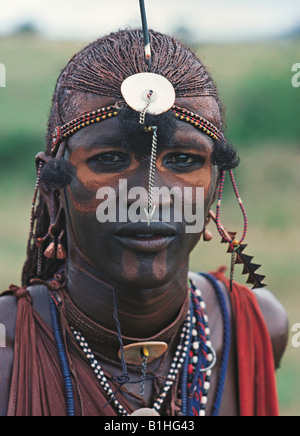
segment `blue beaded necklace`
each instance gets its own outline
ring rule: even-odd
[[[210,333],[208,325],[208,320],[205,308],[205,304],[201,297],[201,293],[191,280],[190,300],[191,299],[190,307],[194,315],[192,318],[192,328],[189,329],[188,343],[182,367],[180,378],[180,391],[182,402],[182,409],[181,411],[183,416],[205,416],[205,409],[207,402],[207,396],[210,385],[211,370],[215,363],[216,356],[209,338]],[[66,401],[67,416],[75,416],[75,401],[71,374],[65,346],[62,335],[59,319],[58,307],[61,302],[57,299],[55,294],[51,292],[52,298],[50,302],[52,325],[63,377]],[[200,274],[211,283],[216,293],[220,306],[222,314],[224,326],[223,349],[221,367],[213,409],[212,416],[218,416],[221,404],[224,388],[229,359],[231,331],[230,326],[230,319],[225,298],[218,282],[214,277],[208,274]]]
[[[75,416],[75,404],[73,388],[71,374],[69,364],[60,326],[58,313],[57,304],[53,298],[56,298],[51,294],[52,298],[50,300],[50,308],[52,324],[53,331],[56,344],[61,367],[64,384],[65,394],[66,400],[67,416]]]

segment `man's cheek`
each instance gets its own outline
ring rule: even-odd
[[[185,233],[181,239],[181,241],[178,241],[178,247],[180,247],[180,251],[179,252],[177,252],[177,258],[178,256],[177,262],[179,259],[179,257],[183,260],[188,259],[191,253],[197,245],[198,244],[201,237],[201,233]],[[180,257],[179,253],[180,252]]]
[[[67,194],[69,198],[69,202],[72,207],[79,212],[82,213],[93,214],[96,218],[96,211],[99,204],[99,200],[97,200],[96,195],[97,190],[89,189],[80,182],[77,177],[73,177],[71,184],[67,188]]]
[[[196,186],[198,187],[183,187],[183,217],[185,225],[185,234],[197,234],[202,232],[204,227],[205,215],[205,189],[202,187]]]

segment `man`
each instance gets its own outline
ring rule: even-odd
[[[136,80],[144,80],[143,32],[127,30],[104,37],[73,57],[58,79],[49,122],[47,151],[37,156],[38,184],[41,194],[37,209],[33,210],[28,254],[23,273],[24,288],[12,287],[0,300],[0,322],[6,326],[7,348],[0,349],[1,374],[0,413],[8,416],[101,415],[159,414],[164,415],[278,415],[274,368],[279,366],[287,341],[286,315],[280,304],[268,291],[259,289],[253,293],[234,282],[232,296],[228,293],[229,284],[221,270],[212,277],[189,273],[189,255],[206,231],[203,227],[196,233],[186,231],[187,221],[177,222],[174,217],[175,198],[168,203],[173,212],[168,223],[153,219],[153,206],[160,208],[164,200],[149,202],[153,187],[184,190],[190,188],[192,193],[188,201],[194,212],[197,207],[196,187],[204,190],[203,215],[208,222],[210,208],[217,196],[221,172],[235,167],[238,161],[235,151],[225,142],[223,134],[223,112],[215,85],[201,62],[185,47],[176,40],[156,32],[151,32],[152,63],[151,72],[163,87],[154,97],[165,100],[166,89],[171,84],[176,100],[157,114],[151,113],[152,89],[146,87],[145,108],[141,109],[127,103],[140,86]],[[149,203],[144,218],[136,222],[119,219],[100,223],[96,213],[100,205],[99,188],[108,187],[118,201],[116,208],[120,212],[120,179],[126,180],[128,190],[139,186],[147,190]],[[134,76],[129,92],[122,91],[124,82]],[[125,209],[129,210],[135,199],[127,197]]]

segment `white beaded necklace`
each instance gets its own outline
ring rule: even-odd
[[[180,337],[180,341],[175,354],[167,379],[165,386],[160,396],[158,397],[153,406],[153,410],[158,413],[170,389],[175,382],[186,357],[189,344],[189,340],[191,325],[191,317],[189,312],[187,319],[184,324]],[[119,402],[116,398],[114,393],[110,386],[101,366],[95,357],[87,342],[80,332],[76,331],[71,326],[71,329],[78,344],[84,353],[90,364],[101,385],[113,402],[119,413],[123,416],[131,416]]]
[[[143,409],[154,413],[152,415],[158,415],[161,408],[169,391],[175,382],[178,381],[178,376],[186,358],[190,343],[191,337],[193,337],[192,349],[197,350],[199,346],[199,342],[197,342],[196,320],[194,316],[191,316],[190,310],[181,332],[179,344],[177,347],[163,391],[154,403],[152,409]],[[103,370],[89,346],[86,340],[80,332],[71,327],[75,339],[85,355],[102,387],[109,397],[120,415],[125,416],[130,416],[130,414],[120,403],[117,399],[115,394],[110,386]],[[206,372],[209,379],[211,375],[211,370],[214,366],[216,362],[216,354],[208,337],[206,344],[210,351],[207,357],[207,361],[210,362],[209,367],[202,370]],[[201,416],[205,415],[205,406],[207,402],[207,394],[210,387],[210,383],[206,382],[205,390],[206,394],[202,400],[202,404]],[[201,306],[205,311],[205,304],[201,296],[201,291],[196,288],[196,294],[200,301]],[[193,361],[196,365],[197,360]],[[205,315],[206,320],[207,322],[207,315]]]

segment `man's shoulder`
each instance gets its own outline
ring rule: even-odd
[[[190,272],[189,277],[200,290],[201,290],[203,298],[207,306],[208,310],[212,313],[214,306],[218,306],[219,311],[220,311],[218,298],[215,292],[213,292],[213,287],[211,283],[207,279],[204,275],[198,273]],[[229,314],[231,316],[231,311],[229,294],[225,285],[221,280],[216,280],[219,285],[219,289],[223,295],[224,298],[227,302],[227,306]]]
[[[14,340],[15,327],[17,311],[17,302],[15,296],[9,294],[7,295],[0,296],[0,322],[1,330],[4,331],[5,329],[5,347],[12,347]],[[1,344],[1,348],[4,348],[3,344]]]
[[[258,303],[261,312],[269,330],[274,352],[274,356],[276,368],[280,367],[280,362],[287,346],[289,330],[288,327],[288,319],[286,311],[280,302],[270,290],[263,288],[251,291],[255,297]],[[216,296],[212,295],[211,288],[204,276],[190,272],[190,276],[197,286],[203,291],[203,295],[208,305],[212,306],[218,303]],[[232,314],[230,300],[230,294],[225,285],[222,281],[218,280],[221,289],[228,303],[230,316]]]
[[[12,373],[15,336],[15,332],[17,312],[17,303],[15,297],[11,295],[0,296],[0,364],[1,368],[0,387],[0,416],[5,416],[7,411],[7,405],[9,396],[11,375]]]
[[[11,292],[6,292],[0,296],[0,325],[2,328],[2,330],[6,329],[6,345],[9,347],[13,347],[14,343],[15,332],[18,306],[17,299],[15,295]],[[33,306],[40,315],[48,322],[50,318],[49,305],[49,294],[46,287],[39,285],[34,286],[26,287],[30,294],[32,301]]]
[[[271,338],[274,351],[275,363],[277,369],[280,365],[280,362],[287,346],[289,329],[288,326],[289,326],[287,314],[284,308],[280,302],[270,290],[264,288],[262,289],[255,289],[253,292],[257,300],[264,318],[268,327]]]
[[[0,365],[1,369],[0,378],[0,416],[5,416],[7,412],[8,403],[13,365],[15,340],[18,305],[15,295],[6,293],[0,297]],[[31,296],[35,308],[48,323],[50,318],[49,307],[49,295],[46,288],[43,286],[33,286],[27,288]]]

